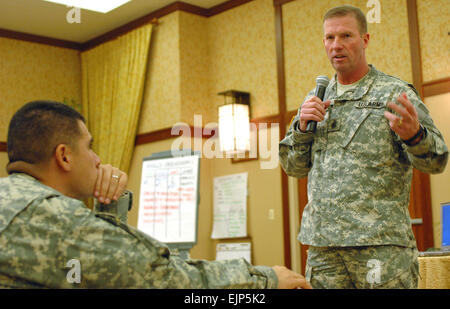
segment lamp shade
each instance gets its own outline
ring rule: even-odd
[[[220,150],[232,154],[242,153],[250,150],[250,136],[249,113],[249,104],[244,104],[233,103],[220,106],[218,111],[219,115],[219,132]]]

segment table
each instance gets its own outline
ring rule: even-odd
[[[419,257],[419,270],[420,276],[418,286],[419,289],[450,289],[450,255],[446,255],[444,256],[433,256]]]

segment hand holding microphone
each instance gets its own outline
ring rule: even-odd
[[[316,80],[316,86],[315,95],[310,98],[303,103],[301,108],[299,129],[303,132],[310,132],[314,133],[316,129],[317,122],[323,121],[327,109],[332,102],[328,100],[324,102],[322,101],[324,97],[326,87],[328,86],[329,80],[327,76],[319,76]]]

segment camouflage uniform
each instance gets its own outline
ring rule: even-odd
[[[360,289],[377,288],[387,289],[400,288],[417,289],[419,269],[417,257],[418,257],[418,252],[416,248],[408,248],[404,247],[387,245],[388,246],[332,247],[310,247],[308,251],[308,262],[305,276],[314,288],[330,288],[351,289],[356,288]]]
[[[408,210],[412,175],[412,166],[425,173],[438,173],[443,171],[448,159],[448,150],[444,142],[442,135],[434,125],[427,109],[412,86],[394,77],[385,74],[370,66],[370,70],[357,87],[349,90],[338,96],[336,77],[331,80],[326,90],[324,101],[331,100],[331,104],[322,122],[317,123],[316,133],[301,133],[298,128],[300,110],[293,120],[285,138],[281,141],[279,154],[281,165],[288,175],[300,178],[308,176],[308,204],[304,210],[299,238],[301,243],[319,247],[344,247],[390,245],[411,248],[416,246]],[[401,92],[405,92],[418,112],[420,122],[425,130],[424,138],[416,145],[408,147],[390,127],[384,113],[388,101],[395,102]],[[306,99],[313,95],[311,90]]]
[[[82,202],[65,196],[51,188],[44,185],[32,177],[24,174],[13,174],[0,180],[0,287],[25,288],[216,288],[277,288],[278,280],[273,269],[265,266],[252,266],[243,259],[223,261],[185,260],[170,254],[167,246],[112,217],[98,215],[85,207]],[[67,263],[74,260],[79,261],[81,281],[77,283],[68,279],[72,264]]]

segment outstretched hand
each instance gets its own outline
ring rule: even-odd
[[[390,108],[398,114],[398,116],[386,111],[383,113],[388,120],[391,128],[402,140],[408,140],[417,134],[420,128],[420,124],[418,118],[418,113],[413,105],[407,97],[406,93],[402,93],[396,100],[401,104],[399,105],[389,101],[386,106]]]

